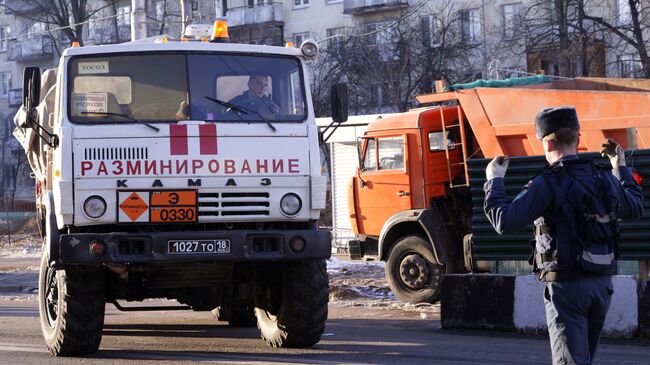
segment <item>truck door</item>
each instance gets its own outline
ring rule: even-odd
[[[408,149],[405,135],[367,138],[362,170],[360,172],[361,183],[357,186],[358,196],[356,213],[357,217],[357,223],[360,233],[372,236],[379,236],[382,227],[388,218],[400,211],[411,209],[411,195],[409,184],[408,162],[405,153]]]

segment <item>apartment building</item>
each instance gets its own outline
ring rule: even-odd
[[[221,15],[229,21],[231,39],[236,42],[275,45],[283,45],[290,40],[297,47],[308,37],[319,42],[325,63],[314,61],[312,79],[318,114],[326,114],[327,90],[328,83],[347,80],[353,88],[352,113],[370,114],[404,110],[412,106],[413,95],[431,90],[435,80],[443,78],[451,82],[465,82],[480,78],[507,78],[541,70],[550,75],[576,76],[639,77],[643,75],[638,53],[611,34],[573,26],[563,32],[552,1],[524,0],[298,0],[283,1],[263,0],[184,0],[189,5],[191,22],[208,24]],[[46,17],[43,0],[0,0],[0,148],[2,161],[17,161],[18,147],[10,136],[12,119],[22,95],[22,69],[26,66],[38,66],[44,69],[55,66],[63,49],[70,45],[69,38],[59,25]],[[82,40],[85,45],[118,43],[130,40],[132,1],[128,0],[89,0],[83,23]],[[177,39],[181,32],[181,0],[145,0],[148,36],[165,34]],[[630,24],[631,15],[627,0],[592,0],[587,2],[586,12],[616,25]],[[12,188],[11,171],[4,168],[2,187]],[[571,24],[579,24],[579,14],[574,11],[565,15]],[[336,62],[345,63],[344,67],[326,67]]]

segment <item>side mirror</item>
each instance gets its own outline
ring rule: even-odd
[[[347,85],[344,83],[338,83],[331,86],[331,112],[332,118],[334,122],[339,124],[347,121],[348,117],[348,94]]]
[[[34,110],[40,101],[41,75],[40,68],[36,67],[25,67],[23,75],[23,97],[22,102],[27,111],[31,111]]]

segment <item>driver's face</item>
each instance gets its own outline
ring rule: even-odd
[[[268,81],[267,77],[263,76],[259,76],[251,79],[248,84],[250,90],[253,95],[259,98],[260,97],[264,96],[267,88],[268,88]]]

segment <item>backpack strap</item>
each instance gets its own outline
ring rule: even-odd
[[[612,240],[614,257],[617,259],[620,257],[619,246],[620,227],[618,219],[617,208],[615,204],[612,204],[609,198],[609,190],[615,189],[612,182],[605,174],[611,174],[611,168],[598,164],[594,164],[594,168],[598,175],[601,185],[603,195],[603,199],[605,199],[605,206],[607,207],[610,226],[613,235]]]

